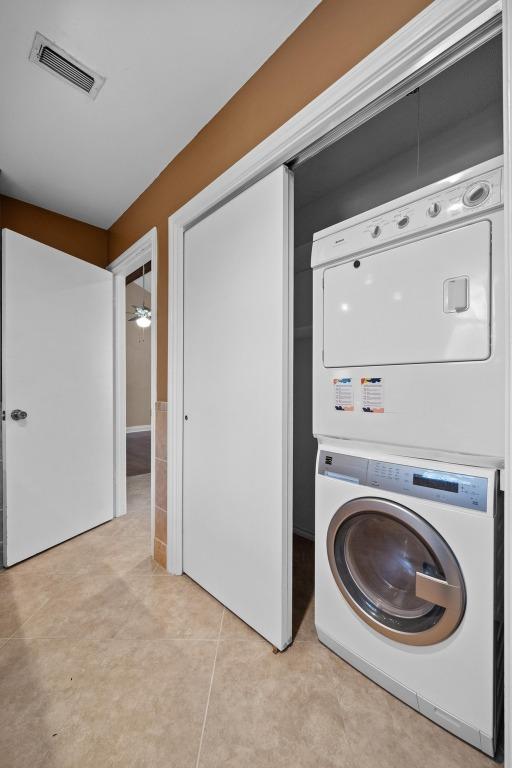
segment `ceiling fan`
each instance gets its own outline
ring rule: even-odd
[[[151,308],[146,306],[143,298],[143,301],[141,305],[132,305],[133,309],[132,316],[128,318],[128,322],[135,321],[138,326],[145,329],[151,325]],[[145,291],[145,268],[143,264],[142,268],[143,272],[142,277],[143,280],[142,287]]]

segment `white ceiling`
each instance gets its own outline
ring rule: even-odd
[[[0,192],[105,228],[110,226],[178,153],[248,79],[315,7],[319,0],[43,0],[0,0]],[[95,101],[27,60],[37,30],[84,64],[106,77],[106,82]]]

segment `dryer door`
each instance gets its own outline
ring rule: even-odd
[[[430,645],[440,642],[450,636],[458,626],[464,614],[466,599],[463,576],[455,556],[444,539],[421,517],[405,507],[388,500],[366,497],[352,500],[341,507],[334,516],[328,529],[327,548],[330,567],[340,591],[356,613],[376,631],[398,642],[415,645]]]
[[[489,221],[481,221],[446,232],[414,241],[327,268],[324,273],[324,366],[328,368],[459,361],[484,360],[490,356],[491,280],[491,227]]]

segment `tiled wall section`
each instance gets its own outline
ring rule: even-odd
[[[155,521],[154,558],[162,567],[167,568],[167,402],[156,402],[155,434]]]

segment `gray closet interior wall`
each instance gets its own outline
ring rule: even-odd
[[[502,90],[502,55],[500,34],[446,70],[294,169],[295,179],[295,233],[294,460],[294,526],[297,533],[314,536],[314,487],[316,443],[312,436],[312,273],[310,267],[312,236],[318,231],[503,153]]]

